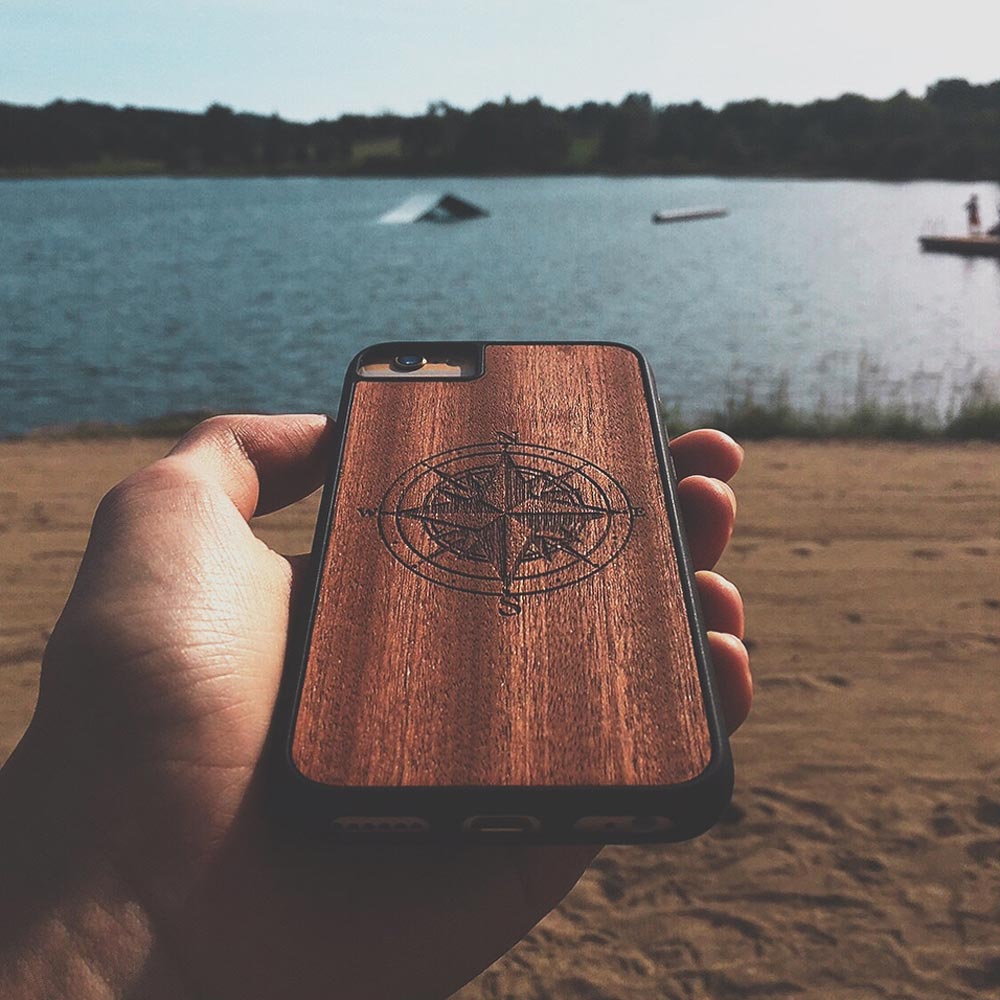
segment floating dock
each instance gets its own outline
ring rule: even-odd
[[[704,219],[725,217],[729,214],[727,209],[715,207],[695,207],[660,211],[653,213],[652,220],[656,224],[690,221]]]
[[[950,253],[968,256],[987,256],[1000,257],[1000,237],[988,235],[950,236],[927,235],[919,237],[920,245],[923,251]]]

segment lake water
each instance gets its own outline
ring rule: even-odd
[[[976,188],[989,220],[999,189],[986,184],[826,182],[669,178],[448,179],[443,180],[289,179],[23,181],[0,183],[0,434],[85,420],[123,421],[186,410],[333,410],[346,363],[367,342],[405,338],[607,339],[631,342],[648,354],[664,401],[694,416],[720,406],[725,396],[749,386],[762,397],[784,380],[796,405],[809,409],[850,407],[859,391],[942,412],[979,371],[1000,372],[1000,268],[997,261],[920,254],[915,238],[930,225],[957,233],[965,226],[961,205]],[[491,217],[454,225],[379,225],[377,217],[413,193],[450,190],[485,207]],[[653,210],[694,205],[725,205],[729,218],[665,226],[651,225]]]

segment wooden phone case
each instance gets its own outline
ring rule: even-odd
[[[394,826],[377,817],[417,817],[414,828],[440,840],[458,835],[472,813],[530,815],[533,825],[522,833],[537,841],[677,839],[700,832],[712,823],[731,792],[731,766],[722,730],[650,375],[639,353],[621,345],[585,343],[478,344],[484,371],[475,378],[375,380],[358,377],[358,358],[346,377],[333,464],[318,525],[311,608],[293,648],[284,762],[300,806],[320,825],[342,831],[344,817],[367,817],[372,834]],[[601,815],[661,817],[645,830],[610,829],[600,836],[579,819]]]

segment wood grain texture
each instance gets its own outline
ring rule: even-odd
[[[471,382],[359,382],[356,387],[317,613],[293,740],[293,760],[304,775],[324,784],[354,786],[516,785],[520,786],[669,785],[696,777],[710,761],[710,740],[638,360],[631,352],[610,345],[488,345],[485,375]]]

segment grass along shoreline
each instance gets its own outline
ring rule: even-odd
[[[729,391],[722,407],[707,414],[700,424],[719,428],[740,439],[760,440],[778,437],[796,439],[862,439],[902,441],[1000,441],[1000,399],[991,381],[981,376],[971,382],[957,401],[943,416],[932,408],[918,407],[901,402],[885,402],[862,393],[854,407],[836,411],[816,409],[810,411],[797,408],[790,403],[787,381],[783,380],[761,401],[749,387],[739,393]],[[663,416],[668,427],[693,426],[667,411]]]
[[[872,440],[928,442],[963,441],[1000,441],[1000,383],[985,369],[971,375],[960,385],[952,385],[946,406],[932,399],[906,398],[895,392],[881,367],[865,354],[860,357],[853,391],[854,405],[843,403],[832,408],[821,404],[809,410],[791,402],[791,378],[784,372],[762,388],[759,378],[728,379],[720,406],[693,415],[681,405],[659,401],[660,419],[672,437],[699,427],[716,427],[741,440],[791,439],[796,440]],[[0,440],[89,440],[127,438],[179,438],[196,424],[223,411],[202,409],[167,413],[130,422],[92,421],[42,427],[17,434],[0,434]]]
[[[774,438],[809,440],[875,440],[928,442],[967,441],[1000,441],[1000,400],[985,382],[976,382],[954,412],[943,418],[927,412],[920,413],[902,404],[889,404],[868,400],[845,412],[804,411],[793,406],[780,388],[761,401],[750,392],[728,396],[722,407],[708,412],[695,421],[675,408],[661,405],[661,416],[672,437],[697,427],[716,427],[741,440],[764,440]],[[52,441],[130,438],[177,438],[217,411],[174,412],[129,423],[91,421],[38,428],[24,433],[0,436],[1,441]]]

